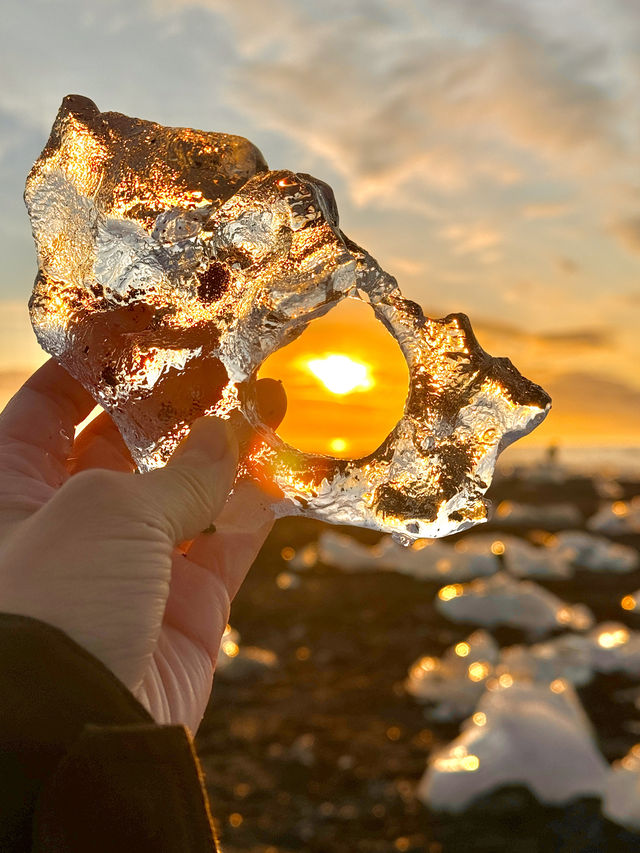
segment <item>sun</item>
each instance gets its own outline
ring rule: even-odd
[[[343,395],[356,391],[366,391],[373,387],[374,383],[368,364],[356,360],[344,354],[329,353],[322,357],[310,359],[306,362],[306,367],[332,394]]]

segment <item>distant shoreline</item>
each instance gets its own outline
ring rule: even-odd
[[[516,446],[507,449],[498,461],[498,470],[505,474],[512,467],[553,464],[577,473],[590,474],[600,474],[613,476],[622,474],[631,478],[640,477],[640,446],[557,446],[553,463],[549,462],[549,447],[540,446],[526,447]]]

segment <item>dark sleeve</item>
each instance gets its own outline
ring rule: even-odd
[[[80,853],[122,850],[205,853],[217,850],[201,773],[189,734],[183,726],[157,726],[145,709],[105,666],[60,631],[40,621],[11,614],[0,614],[0,849],[5,853]]]

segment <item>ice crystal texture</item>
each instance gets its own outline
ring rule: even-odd
[[[490,358],[477,343],[466,316],[457,313],[434,321],[401,295],[395,279],[340,231],[333,193],[325,183],[305,174],[269,170],[259,150],[242,137],[164,126],[114,113],[103,113],[86,97],[65,97],[46,146],[27,179],[25,197],[38,250],[39,270],[30,304],[33,324],[40,343],[83,383],[115,420],[141,470],[163,465],[194,419],[202,415],[235,416],[238,409],[255,428],[257,438],[245,453],[240,472],[270,485],[277,515],[303,515],[387,531],[401,540],[447,535],[487,519],[486,493],[499,451],[542,421],[551,403],[544,390],[521,376],[508,360]],[[374,454],[354,461],[307,454],[285,444],[257,415],[255,374],[264,360],[346,297],[364,300],[396,339],[409,365],[410,387],[402,419]]]

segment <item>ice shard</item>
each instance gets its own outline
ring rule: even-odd
[[[111,112],[102,113],[87,97],[69,96],[63,101],[48,142],[27,179],[25,197],[37,246],[39,269],[30,305],[33,325],[41,345],[82,382],[113,417],[141,470],[162,466],[197,416],[244,416],[255,428],[257,438],[244,455],[239,476],[254,476],[270,486],[277,515],[301,515],[391,532],[401,541],[447,535],[487,519],[486,493],[499,451],[540,423],[550,407],[549,396],[538,386],[521,376],[507,359],[492,359],[479,345],[464,314],[432,320],[400,293],[395,279],[341,232],[333,192],[325,183],[306,174],[269,170],[259,150],[242,137],[160,125]],[[284,443],[257,415],[254,377],[267,356],[301,334],[307,324],[347,298],[364,300],[397,341],[409,365],[410,387],[402,419],[374,454],[351,461],[304,453]]]

